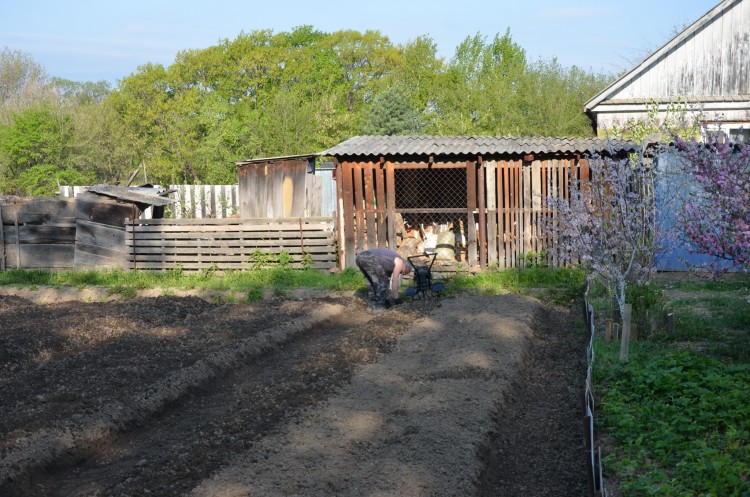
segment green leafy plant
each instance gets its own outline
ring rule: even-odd
[[[740,496],[747,494],[750,463],[748,444],[750,437],[750,396],[750,366],[744,364],[728,365],[716,359],[703,357],[691,352],[672,352],[654,356],[646,363],[626,363],[613,366],[605,380],[606,390],[601,402],[605,432],[617,442],[614,453],[606,458],[605,467],[615,468],[622,482],[622,489],[635,495],[685,496],[690,495]]]

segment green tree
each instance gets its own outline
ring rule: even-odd
[[[582,111],[584,105],[587,100],[611,82],[612,77],[588,73],[575,66],[568,68],[561,66],[555,58],[550,61],[539,60],[529,65],[518,91],[518,97],[522,112],[523,125],[519,127],[520,134],[530,134],[542,136],[591,136],[594,132],[590,120]]]
[[[431,128],[436,134],[477,135],[494,135],[517,134],[522,122],[522,116],[517,95],[526,67],[525,51],[512,40],[509,29],[503,36],[496,35],[489,44],[481,34],[466,38],[457,48],[456,52],[442,76],[442,92],[438,94],[435,113]]]
[[[418,115],[410,106],[409,96],[401,88],[394,86],[383,91],[375,97],[361,125],[361,133],[368,135],[395,135],[416,134],[421,128]]]
[[[45,173],[49,173],[53,178],[66,169],[69,146],[73,133],[70,117],[60,115],[47,105],[36,109],[30,108],[12,115],[10,124],[0,127],[0,177],[3,181],[0,187],[5,193],[28,194],[37,190],[33,181],[46,181]]]

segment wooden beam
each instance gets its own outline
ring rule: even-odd
[[[377,215],[375,212],[375,200],[374,181],[373,176],[376,169],[376,163],[369,162],[363,165],[364,183],[364,190],[365,210],[364,215],[366,227],[366,248],[375,248],[377,244],[376,221]]]
[[[387,207],[386,194],[385,161],[384,157],[380,157],[379,162],[374,169],[375,175],[376,203],[377,229],[377,247],[386,247],[388,238],[387,239],[386,205]]]
[[[476,165],[473,161],[466,160],[467,207],[468,218],[467,227],[467,260],[470,267],[477,266],[477,236],[476,223],[474,215],[477,205],[476,193],[477,189],[476,180]]]
[[[395,250],[396,248],[396,237],[395,233],[396,229],[396,216],[395,177],[394,164],[390,161],[386,161],[386,211],[388,230],[388,234],[387,238],[388,242],[388,248]]]
[[[498,262],[498,208],[497,195],[498,191],[497,178],[497,162],[493,160],[486,163],[487,207],[487,240],[488,244],[487,249],[488,255],[487,264],[491,265]]]
[[[345,252],[344,263],[345,267],[354,267],[356,255],[354,233],[354,203],[353,182],[352,178],[353,172],[352,162],[346,161],[342,163],[343,197],[344,225],[344,236],[345,240],[344,247]]]
[[[4,229],[2,221],[2,205],[0,205],[0,271],[4,272],[6,269],[5,264],[5,260],[6,254],[5,250]]]
[[[356,235],[356,252],[362,251],[365,247],[365,231],[366,231],[364,219],[365,200],[363,182],[363,165],[356,161],[353,165],[354,199],[355,229]]]
[[[478,173],[477,177],[478,205],[478,237],[479,259],[479,265],[482,270],[486,269],[487,265],[487,228],[486,205],[486,199],[485,166],[481,156],[477,156]]]

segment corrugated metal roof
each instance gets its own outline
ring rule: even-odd
[[[324,155],[349,156],[422,155],[475,155],[551,153],[560,152],[579,153],[611,151],[633,151],[637,149],[637,144],[631,141],[594,138],[509,137],[479,136],[442,136],[413,135],[409,136],[355,136],[323,152]]]
[[[159,195],[160,190],[156,188],[130,187],[126,187],[114,185],[96,185],[86,188],[86,191],[126,201],[143,204],[158,206],[164,206],[175,202],[173,200]]]

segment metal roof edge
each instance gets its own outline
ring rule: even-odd
[[[235,165],[239,167],[240,166],[256,163],[266,162],[270,161],[279,160],[284,160],[310,158],[326,155],[322,152],[315,152],[317,153],[312,153],[292,155],[272,157],[261,158],[251,159],[239,161],[235,161]]]

